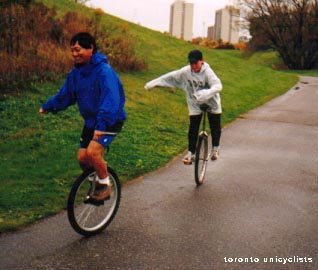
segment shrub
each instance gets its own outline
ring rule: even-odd
[[[234,50],[235,48],[236,47],[232,44],[228,42],[225,43],[223,42],[217,46],[216,49],[227,49]]]
[[[32,3],[26,0],[24,4],[9,2],[0,9],[0,56],[6,64],[0,66],[0,94],[9,93],[13,94],[29,87],[32,82],[40,81],[56,80],[58,76],[69,71],[72,66],[71,56],[69,52],[69,41],[74,34],[81,31],[86,31],[91,32],[95,36],[101,52],[107,55],[111,64],[116,70],[125,72],[146,69],[147,67],[145,62],[137,57],[135,51],[135,43],[133,38],[126,27],[112,27],[112,34],[102,22],[102,17],[104,13],[100,10],[94,10],[91,16],[74,12],[69,12],[59,19],[55,18],[56,12],[40,3]]]

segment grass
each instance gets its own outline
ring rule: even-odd
[[[55,115],[39,116],[38,110],[42,103],[59,89],[63,80],[57,82],[36,85],[27,92],[15,97],[7,97],[0,100],[0,150],[2,154],[0,158],[0,232],[13,230],[42,218],[56,213],[64,209],[70,187],[75,178],[80,172],[76,159],[78,141],[83,122],[75,106]],[[128,118],[123,130],[112,144],[110,153],[106,157],[110,165],[115,168],[123,183],[163,166],[176,155],[186,149],[187,141],[188,117],[184,94],[181,90],[162,88],[158,88],[148,92],[143,87],[146,82],[167,72],[185,66],[187,52],[196,47],[191,44],[133,24],[129,24],[111,16],[105,16],[104,20],[109,23],[113,22],[127,24],[131,32],[135,36],[138,53],[145,58],[149,66],[147,71],[119,74],[125,86],[127,101],[126,107]],[[234,120],[240,115],[287,91],[298,79],[297,74],[305,74],[302,72],[291,72],[273,70],[272,66],[279,61],[275,53],[262,53],[247,57],[244,53],[237,51],[210,50],[201,48],[207,61],[221,79],[224,87],[221,93],[223,108],[223,126]],[[60,11],[75,10],[75,5],[66,0],[67,5],[63,6],[64,1],[54,1]],[[311,72],[310,75],[318,75],[318,72]],[[53,1],[43,1],[48,3]]]

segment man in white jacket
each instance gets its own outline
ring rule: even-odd
[[[219,156],[220,141],[221,133],[221,117],[222,111],[220,94],[219,93],[222,89],[222,84],[220,80],[213,71],[209,65],[209,64],[204,61],[201,51],[197,50],[191,50],[188,55],[188,60],[190,64],[178,70],[172,71],[145,84],[145,89],[148,90],[157,86],[166,87],[174,87],[182,89],[185,93],[188,106],[190,121],[188,136],[188,153],[183,159],[184,164],[191,164],[194,159],[196,144],[202,116],[202,110],[200,109],[200,105],[205,104],[209,105],[208,113],[208,117],[212,138],[212,147],[211,160],[217,160]]]

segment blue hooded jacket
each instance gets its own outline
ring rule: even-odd
[[[57,94],[49,99],[42,107],[46,111],[56,112],[65,109],[69,106],[77,103],[81,114],[85,121],[85,126],[101,131],[112,131],[112,128],[118,121],[123,122],[126,118],[126,112],[124,111],[125,97],[123,86],[119,78],[115,72],[108,64],[107,57],[100,53],[97,52],[93,54],[90,64],[83,66],[75,66],[68,75],[64,84]]]

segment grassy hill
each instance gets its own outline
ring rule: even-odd
[[[0,150],[2,154],[0,158],[0,231],[11,230],[64,209],[69,189],[74,179],[80,172],[76,159],[76,154],[82,121],[75,106],[55,115],[39,116],[38,110],[42,103],[59,89],[63,81],[36,85],[29,91],[16,97],[8,97],[0,101]],[[108,25],[119,24],[127,26],[130,32],[135,38],[137,53],[146,60],[149,68],[145,71],[119,74],[126,89],[128,119],[122,132],[112,144],[110,153],[106,157],[110,165],[115,168],[121,180],[125,182],[162,166],[173,157],[186,149],[187,143],[188,115],[183,92],[177,89],[158,88],[148,92],[143,87],[146,82],[167,72],[181,67],[187,64],[187,52],[196,47],[190,43],[182,41],[122,20],[106,14],[103,19]],[[297,74],[273,70],[271,66],[279,61],[275,53],[266,53],[247,56],[241,51],[233,51],[211,50],[200,48],[203,52],[206,60],[223,82],[224,89],[221,93],[223,106],[223,126],[229,123],[242,114],[284,92],[297,82]],[[54,6],[60,15],[68,11],[91,12],[89,8],[75,4],[70,1],[52,1],[44,0],[45,5]]]

